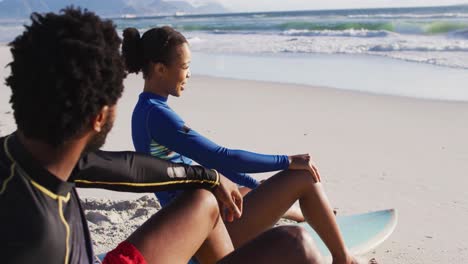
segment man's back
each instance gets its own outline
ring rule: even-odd
[[[0,219],[0,247],[2,252],[2,263],[84,263],[92,263],[92,250],[89,235],[84,217],[80,209],[79,201],[72,183],[62,181],[37,164],[19,142],[14,134],[0,139],[0,207],[2,211]]]

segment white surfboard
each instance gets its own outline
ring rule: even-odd
[[[376,211],[360,214],[356,214],[345,216],[337,216],[337,221],[344,238],[346,244],[352,255],[361,255],[369,252],[374,249],[388,238],[394,230],[397,224],[398,215],[396,209],[387,209],[389,210]],[[315,231],[306,223],[298,223],[310,233],[323,256],[330,256],[330,253],[325,245]]]

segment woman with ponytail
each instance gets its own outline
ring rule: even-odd
[[[220,229],[227,230],[235,248],[241,247],[260,234],[272,227],[294,202],[299,201],[302,213],[303,217],[316,231],[330,250],[334,263],[358,263],[348,252],[337,224],[334,214],[323,189],[318,171],[312,164],[308,154],[294,155],[269,155],[240,150],[227,149],[214,143],[186,125],[182,118],[171,109],[167,102],[169,96],[180,97],[190,76],[191,54],[188,43],[184,36],[170,27],[165,26],[148,30],[141,37],[137,29],[129,28],[124,30],[122,52],[128,73],[143,73],[144,83],[143,91],[140,95],[132,116],[132,137],[136,151],[145,153],[177,163],[191,164],[193,160],[208,168],[215,169],[237,184],[254,189],[244,197],[242,217],[234,221],[233,217],[227,217]],[[195,256],[200,263],[212,263],[220,258],[220,251],[227,241],[220,241],[219,237],[212,236],[207,239]],[[164,207],[181,193],[176,191],[155,193]],[[247,174],[281,170],[261,184]],[[271,198],[276,198],[275,203],[271,202]]]

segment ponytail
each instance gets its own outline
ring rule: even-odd
[[[141,40],[139,31],[135,28],[126,28],[123,32],[123,36],[122,53],[128,73],[137,73],[141,71],[143,66],[143,61],[141,49]]]

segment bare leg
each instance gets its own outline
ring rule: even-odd
[[[134,245],[141,252],[148,264],[161,263],[186,264],[196,251],[202,258],[206,256],[210,257],[212,254],[205,255],[200,247],[211,245],[204,240],[211,237],[213,242],[222,239],[230,241],[229,236],[224,237],[227,233],[224,225],[220,225],[221,221],[217,202],[212,194],[205,190],[187,191],[176,199],[173,203],[161,210],[147,221],[129,237],[128,241]],[[229,254],[218,263],[246,264],[251,263],[280,263],[303,264],[321,263],[321,257],[309,235],[301,228],[294,226],[284,226],[267,231],[235,252],[222,252],[223,256]],[[232,245],[229,241],[224,248],[228,250],[232,249]],[[202,261],[213,261],[208,263],[215,263],[215,261],[205,259]]]
[[[309,235],[302,228],[295,226],[282,226],[270,230],[260,235],[251,241],[250,241],[220,261],[219,264],[235,263],[250,264],[263,264],[278,263],[317,264],[322,263],[322,259]]]
[[[288,170],[279,173],[273,176],[247,195],[244,200],[244,209],[242,218],[232,223],[226,223],[226,226],[231,236],[235,249],[241,246],[256,236],[268,229],[275,224],[287,209],[297,200],[299,200],[302,212],[306,220],[316,231],[330,250],[335,263],[355,263],[353,259],[348,253],[342,237],[337,225],[333,210],[330,206],[322,187],[321,183],[315,183],[308,171]]]
[[[300,208],[295,207],[297,206],[292,206],[284,213],[283,218],[284,218],[298,222],[304,222],[305,220],[305,219]]]
[[[202,264],[214,263],[221,259],[234,250],[234,248],[228,232],[220,216],[213,230],[209,235],[195,255],[198,262]]]
[[[154,215],[132,234],[128,239],[142,254],[149,264],[156,263],[186,264],[189,260],[197,251],[214,230],[220,231],[218,223],[222,222],[219,216],[219,210],[217,201],[211,192],[201,189],[202,190],[188,191],[183,194],[168,206],[162,209]],[[226,242],[226,252],[214,251],[213,255],[218,254],[224,256],[231,252],[233,248],[229,248],[230,240],[229,236],[223,238]]]
[[[284,218],[298,222],[303,222],[306,220],[305,219],[300,209],[296,207],[293,205],[284,213],[282,217]],[[242,195],[242,196],[246,196],[252,189],[245,187],[240,187],[239,190]]]

